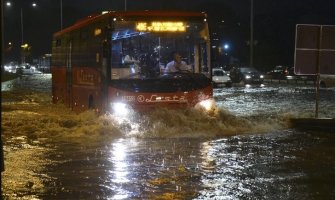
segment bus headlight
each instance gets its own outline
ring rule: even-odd
[[[129,114],[130,110],[127,104],[119,102],[115,103],[111,103],[112,113],[114,113],[116,115],[121,116],[125,116]]]
[[[201,108],[207,111],[208,111],[214,108],[215,107],[215,103],[214,99],[206,99],[208,100],[204,100],[198,103],[195,107],[196,108]]]

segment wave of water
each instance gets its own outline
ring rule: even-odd
[[[171,137],[216,137],[240,134],[267,132],[280,129],[285,129],[290,127],[289,121],[291,117],[310,117],[314,115],[314,100],[315,96],[313,88],[309,86],[291,87],[270,86],[262,87],[242,87],[218,89],[214,90],[214,97],[217,105],[211,110],[207,112],[197,109],[173,110],[161,108],[145,114],[140,114],[133,111],[127,116],[120,116],[109,114],[97,115],[92,111],[88,111],[78,114],[73,113],[70,109],[63,105],[51,103],[51,76],[47,74],[35,76],[25,77],[20,80],[15,80],[12,84],[15,89],[7,91],[2,91],[2,131],[9,131],[16,135],[27,135],[33,138],[70,138],[79,139],[83,137],[91,139],[100,139],[106,137]],[[335,90],[322,90],[320,101],[320,116],[335,117],[335,104],[331,103],[335,101]],[[28,83],[32,83],[31,89],[26,88]]]
[[[216,107],[208,112],[196,109],[172,110],[162,108],[143,115],[132,111],[128,117],[120,117],[115,115],[109,114],[98,115],[92,111],[88,111],[78,114],[74,113],[63,105],[57,104],[52,104],[49,94],[45,93],[31,92],[22,93],[21,91],[20,95],[7,94],[7,98],[16,98],[18,101],[6,102],[2,103],[2,127],[3,131],[12,133],[15,135],[26,135],[32,138],[68,138],[79,139],[83,137],[87,138],[96,139],[107,137],[211,137],[223,136],[247,133],[264,132],[289,127],[287,121],[289,116],[284,115],[265,119],[261,116],[236,116],[222,107]]]

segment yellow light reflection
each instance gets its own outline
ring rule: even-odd
[[[114,167],[110,170],[109,171],[111,179],[111,180],[113,186],[109,187],[114,189],[112,190],[117,193],[108,199],[127,199],[129,196],[127,191],[122,188],[122,185],[125,184],[129,183],[130,181],[128,177],[129,171],[129,166],[126,161],[127,157],[127,151],[126,153],[127,148],[125,144],[122,139],[112,144],[114,145],[113,146],[111,150],[111,156],[110,160],[113,164]]]
[[[145,22],[138,22],[136,25],[136,30],[144,32],[184,32],[186,31],[186,27],[184,23],[182,22],[160,22],[156,21],[158,22],[153,22],[149,23]]]
[[[107,199],[129,199],[131,191],[127,190],[127,185],[133,185],[130,179],[132,171],[132,165],[134,164],[131,160],[131,155],[129,155],[129,149],[132,149],[133,146],[139,145],[136,139],[119,139],[113,143],[110,152],[110,161],[113,167],[109,170],[111,185],[107,186],[109,188],[113,190],[113,196],[111,196]]]
[[[201,166],[202,170],[207,171],[211,171],[215,169],[215,162],[214,158],[211,157],[210,152],[212,148],[212,146],[208,143],[210,142],[204,142],[201,147],[201,149],[200,151],[202,156],[203,162],[202,160]]]
[[[122,143],[114,143],[112,151],[112,160],[115,166],[115,168],[112,173],[114,176],[112,181],[118,183],[122,183],[129,182],[128,178],[127,177],[128,173],[129,173],[127,169],[128,167],[127,163],[125,162],[126,160],[126,146]]]

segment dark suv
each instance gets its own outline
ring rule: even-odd
[[[294,68],[292,67],[290,67],[278,65],[274,69],[267,73],[267,74],[271,76],[272,79],[287,79],[289,75],[290,76],[294,76]]]
[[[259,84],[263,83],[264,77],[259,71],[254,68],[248,67],[233,67],[230,71],[230,75],[232,82],[237,83],[238,83],[242,82],[246,84],[255,83],[259,83]]]

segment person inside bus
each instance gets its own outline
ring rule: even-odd
[[[130,70],[132,74],[135,73],[139,72],[139,65],[140,61],[136,59],[134,55],[131,54],[133,53],[129,53],[125,55],[123,59],[123,64],[127,66],[129,66]]]
[[[187,63],[186,62],[182,60],[182,56],[177,52],[172,52],[172,54],[173,60],[166,65],[165,71],[166,73],[177,72],[191,72],[191,66],[187,65]]]

